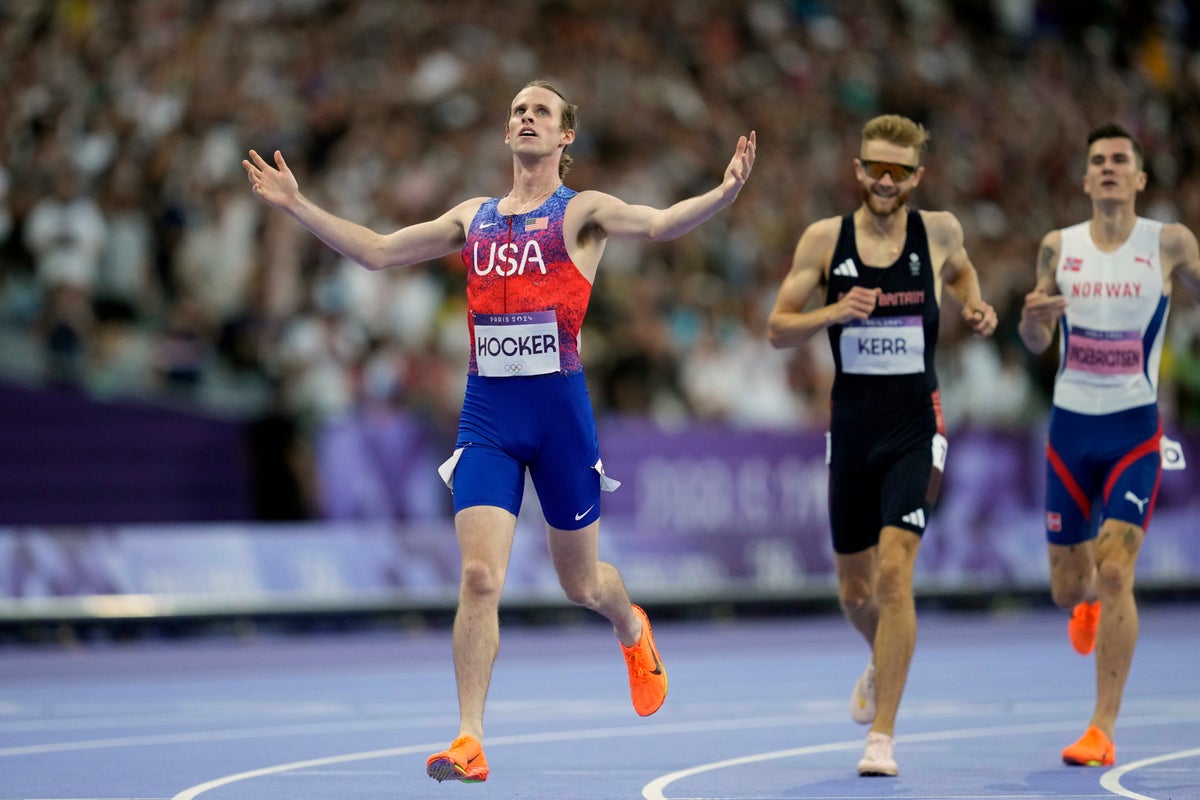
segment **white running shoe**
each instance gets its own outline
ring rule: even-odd
[[[868,734],[864,755],[858,764],[858,772],[860,776],[898,776],[898,766],[893,756],[893,737],[877,732],[872,732]]]
[[[852,695],[850,703],[850,713],[853,720],[860,724],[869,725],[874,721],[876,714],[875,687],[875,670],[872,659],[856,683]]]

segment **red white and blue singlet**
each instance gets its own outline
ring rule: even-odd
[[[620,485],[603,474],[595,423],[579,352],[580,331],[593,287],[569,257],[562,229],[567,205],[577,192],[560,186],[539,208],[507,217],[498,212],[499,197],[483,202],[471,222],[461,254],[467,273],[468,324],[471,346],[467,384],[453,456],[439,470],[453,492],[455,513],[474,506],[496,506],[519,515],[528,471],[547,523],[556,528],[573,531],[591,524],[600,515],[600,493]]]
[[[539,208],[525,214],[505,216],[498,212],[499,197],[482,203],[471,224],[461,255],[467,272],[468,323],[471,341],[469,374],[480,375],[476,331],[478,318],[485,315],[513,332],[502,341],[491,338],[494,356],[542,355],[549,346],[557,347],[559,371],[572,374],[582,369],[579,353],[579,336],[593,285],[581,274],[568,255],[562,229],[566,206],[576,192],[561,185]],[[523,316],[553,311],[557,329],[557,343],[524,336]]]

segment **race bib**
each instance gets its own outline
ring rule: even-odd
[[[925,372],[924,351],[925,347],[923,321],[920,316],[896,316],[872,318],[844,325],[840,339],[840,350],[843,373],[870,375],[899,375]]]
[[[1065,360],[1066,368],[1099,375],[1135,375],[1144,372],[1142,337],[1140,331],[1098,331],[1082,328],[1071,328]]]
[[[548,374],[560,371],[560,358],[557,321],[555,310],[506,314],[475,314],[474,319],[476,362],[479,374],[488,377],[512,377]]]

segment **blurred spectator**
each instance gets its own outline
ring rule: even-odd
[[[51,382],[71,384],[80,382],[83,378],[87,365],[88,348],[93,330],[94,319],[87,292],[79,285],[69,282],[60,282],[49,288],[43,307],[43,312],[37,324],[38,337],[44,347],[47,356],[45,378]]]
[[[35,260],[35,274],[38,284],[48,293],[58,286],[69,285],[88,296],[93,292],[98,276],[101,256],[106,243],[107,226],[99,205],[84,189],[83,178],[75,169],[67,165],[60,165],[50,180],[50,190],[35,201],[25,221],[25,242]]]
[[[711,154],[748,126],[759,131],[758,175],[721,225],[668,245],[610,244],[582,348],[597,413],[639,414],[674,423],[693,418],[751,426],[821,426],[827,413],[829,366],[818,348],[781,355],[766,350],[760,328],[790,257],[795,231],[856,201],[847,170],[862,122],[878,112],[906,113],[932,130],[928,207],[958,208],[984,288],[1002,313],[999,334],[984,344],[947,330],[940,352],[946,407],[963,411],[952,425],[1019,426],[1047,399],[1046,362],[1015,356],[1008,322],[1031,283],[1038,238],[1045,226],[1086,216],[1078,152],[1088,129],[1113,119],[1136,133],[1153,154],[1145,212],[1200,228],[1200,20],[1192,4],[1161,0],[1138,5],[887,0],[675,0],[652,4],[521,0],[497,15],[481,0],[402,5],[384,0],[94,0],[84,3],[0,3],[0,337],[5,343],[0,369],[29,375],[26,353],[38,353],[46,374],[105,395],[166,392],[206,409],[289,425],[262,434],[309,443],[324,423],[359,411],[380,392],[436,435],[454,429],[466,352],[457,264],[378,276],[338,263],[286,218],[262,214],[242,185],[238,161],[248,148],[304,152],[292,165],[318,202],[382,230],[429,216],[467,198],[467,187],[507,184],[499,131],[512,90],[537,76],[564,85],[583,107],[570,186],[611,191],[634,202],[664,204],[693,192],[712,170]],[[1163,413],[1200,426],[1196,365],[1200,318],[1180,314],[1164,358]],[[293,488],[285,516],[318,507],[315,490]],[[648,140],[671,142],[672,158],[651,161]]]

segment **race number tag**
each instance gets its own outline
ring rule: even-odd
[[[848,324],[843,327],[840,339],[840,349],[843,371],[847,373],[869,375],[899,375],[925,372],[923,319],[919,316],[874,317]]]
[[[489,377],[512,377],[548,374],[560,371],[560,359],[557,322],[555,310],[506,314],[475,314],[474,321],[476,359],[479,375]]]
[[[934,435],[932,442],[932,466],[940,472],[944,473],[946,461],[948,453],[948,440],[943,434],[938,433]]]
[[[1163,470],[1182,470],[1186,469],[1186,461],[1181,443],[1170,439],[1164,435],[1160,437],[1160,449],[1161,465]]]

